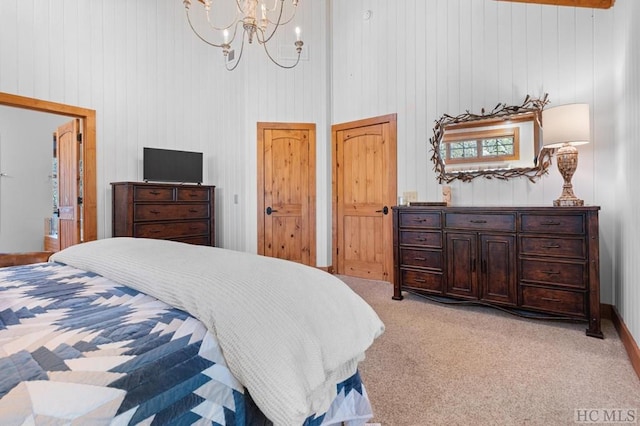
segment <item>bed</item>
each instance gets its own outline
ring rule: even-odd
[[[109,238],[72,246],[51,256],[48,262],[0,268],[0,424],[204,424],[225,425],[266,424],[286,425],[363,424],[374,415],[357,368],[367,349],[385,328],[373,309],[339,279],[321,270],[283,260],[217,248],[160,240],[129,238]]]

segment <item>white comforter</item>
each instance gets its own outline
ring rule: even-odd
[[[248,390],[264,414],[277,425],[301,425],[309,415],[325,412],[336,395],[336,385],[354,373],[367,348],[384,331],[384,325],[372,308],[339,279],[323,271],[288,261],[217,248],[191,245],[161,240],[122,238],[110,238],[73,246],[53,255],[52,260],[96,273],[153,296],[189,313],[204,323],[218,338],[229,368]]]

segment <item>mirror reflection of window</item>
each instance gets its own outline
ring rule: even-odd
[[[480,165],[491,162],[519,160],[520,156],[520,136],[519,127],[510,127],[506,128],[496,128],[489,130],[482,131],[446,132],[441,143],[441,150],[445,164],[453,164],[472,163]]]

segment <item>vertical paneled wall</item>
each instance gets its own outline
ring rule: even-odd
[[[247,250],[257,251],[257,219],[263,214],[257,212],[256,142],[257,134],[257,122],[281,122],[316,123],[316,174],[317,190],[315,195],[317,200],[317,263],[322,266],[330,264],[330,256],[328,243],[331,237],[331,225],[329,221],[331,202],[327,192],[330,187],[330,127],[328,123],[328,98],[327,41],[326,20],[328,4],[323,0],[302,0],[294,20],[289,26],[284,28],[277,43],[286,46],[292,45],[295,40],[294,26],[301,26],[304,52],[303,58],[297,67],[289,70],[284,70],[266,60],[264,54],[259,47],[255,47],[243,61],[240,66],[245,77],[245,99],[246,103],[244,123],[247,141],[245,155],[247,221],[245,231],[245,246]]]
[[[616,168],[612,174],[613,181],[609,189],[618,198],[618,209],[614,218],[615,226],[615,267],[616,275],[614,290],[616,305],[627,326],[635,338],[635,342],[640,342],[640,290],[639,282],[640,268],[637,257],[640,252],[640,204],[637,185],[640,180],[640,169],[638,165],[640,153],[640,29],[637,24],[640,14],[640,3],[632,0],[617,0],[615,8],[615,29],[617,52],[614,62],[614,72],[611,78],[615,83],[616,115],[612,118],[616,124],[616,132],[611,135],[610,142],[615,148],[615,160]]]
[[[614,194],[610,190],[616,168],[610,148],[613,125],[613,41],[614,11],[501,2],[490,0],[402,0],[394,2],[379,0],[360,1],[333,2],[333,62],[332,71],[333,83],[332,122],[337,123],[396,112],[398,116],[398,191],[417,191],[420,200],[436,201],[441,199],[441,187],[435,178],[428,141],[435,121],[444,113],[457,115],[467,110],[477,113],[483,108],[490,110],[499,103],[519,104],[529,95],[540,98],[547,92],[552,105],[576,102],[590,103],[592,113],[592,143],[580,147],[580,163],[573,179],[575,193],[588,204],[604,206],[601,212],[602,239],[601,258],[604,302],[612,302],[613,220],[616,215]],[[550,205],[561,194],[562,180],[554,162],[549,174],[535,184],[523,178],[504,182],[479,178],[470,183],[456,182],[451,183],[453,203],[459,205]]]
[[[182,0],[132,1],[66,0],[57,2],[7,0],[0,3],[0,91],[95,109],[97,112],[98,237],[107,237],[111,235],[111,192],[109,182],[142,179],[142,151],[145,146],[191,150],[204,152],[204,183],[217,185],[218,245],[243,250],[249,240],[255,246],[255,210],[248,214],[248,207],[255,206],[255,194],[246,194],[255,180],[255,107],[280,112],[279,103],[292,103],[299,108],[303,98],[312,106],[314,88],[299,72],[292,87],[284,96],[271,96],[279,92],[278,86],[291,87],[291,74],[263,72],[266,69],[259,47],[249,46],[258,59],[242,64],[236,72],[225,71],[220,50],[209,47],[195,37],[187,25]],[[304,115],[272,115],[269,120],[302,119]],[[316,121],[307,113],[306,121]],[[323,98],[315,101],[319,104],[326,104]]]
[[[467,110],[479,113],[482,108],[491,109],[498,103],[520,104],[528,94],[538,98],[549,92],[551,105],[575,102],[589,102],[594,111],[608,112],[611,102],[612,82],[606,77],[611,73],[613,11],[533,5],[485,0],[439,0],[435,1],[403,0],[396,2],[362,1],[334,2],[333,21],[334,50],[333,55],[333,122],[341,122],[394,112],[399,114],[399,190],[418,190],[421,199],[438,200],[442,191],[434,177],[428,145],[434,123],[443,113],[458,114]],[[459,204],[548,204],[560,194],[562,181],[555,169],[549,175],[534,185],[523,178],[504,183],[480,179],[471,184],[453,183],[453,202]],[[612,130],[610,116],[605,121],[598,113],[592,127],[593,143],[581,150],[579,168],[574,179],[575,191],[590,204],[600,203],[595,173],[601,172],[592,155]],[[372,13],[368,21],[363,14],[369,9]]]

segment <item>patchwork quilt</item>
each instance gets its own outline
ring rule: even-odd
[[[202,323],[188,314],[150,296],[93,273],[58,263],[45,263],[0,269],[0,425],[42,424],[185,424],[244,425],[249,414],[245,410],[248,397],[243,386],[228,369],[217,339]],[[365,390],[357,373],[338,385],[338,394],[328,411],[308,418],[305,425],[317,425],[350,420],[363,423],[373,415]]]

